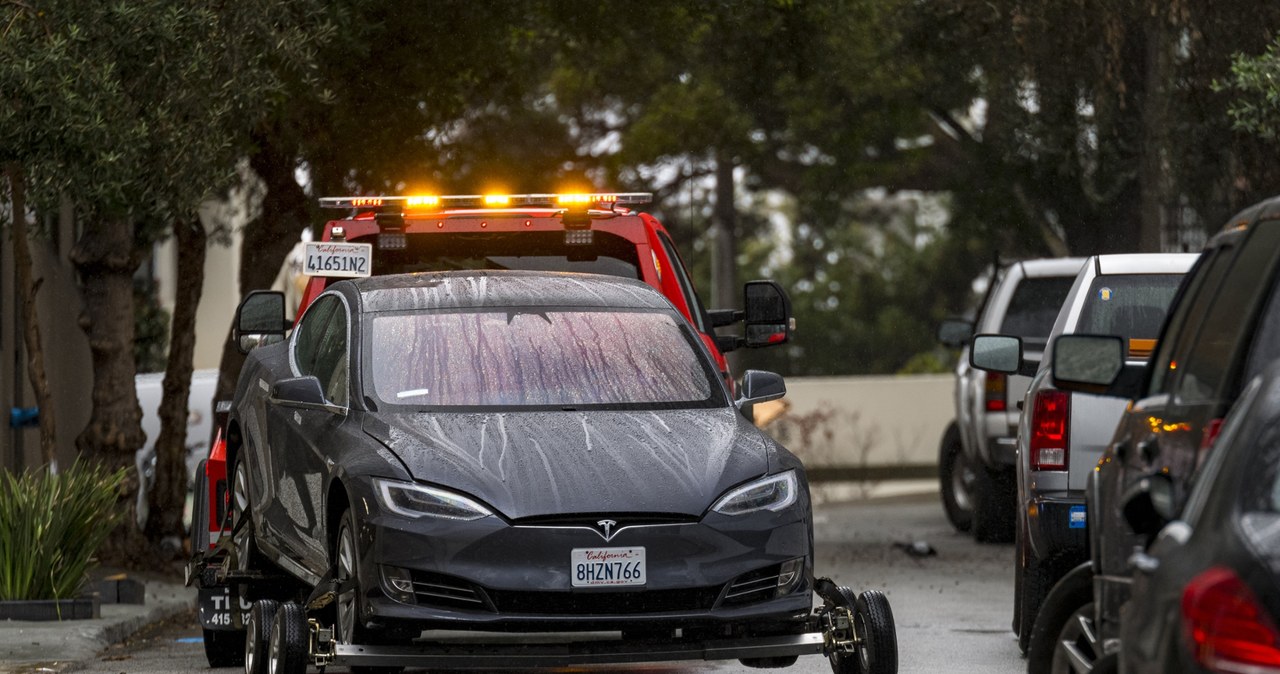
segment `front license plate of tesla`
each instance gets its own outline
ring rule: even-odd
[[[645,548],[640,547],[630,548],[597,548],[573,549],[571,555],[571,566],[570,573],[573,587],[622,586],[641,586],[646,583]]]
[[[371,275],[372,244],[359,243],[308,242],[305,245],[305,261],[303,273],[309,276],[348,277],[366,277]]]

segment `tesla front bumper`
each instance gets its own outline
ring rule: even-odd
[[[495,631],[565,631],[703,629],[726,634],[726,626],[758,633],[793,633],[802,628],[812,609],[812,547],[807,504],[798,504],[779,513],[763,511],[735,517],[711,513],[698,521],[656,521],[652,518],[615,516],[606,537],[601,517],[557,518],[553,521],[509,523],[495,516],[465,522],[430,518],[406,519],[389,513],[371,515],[361,527],[362,617],[366,624],[417,629],[477,629]],[[575,581],[637,582],[631,570],[613,577],[608,569],[583,572],[573,551],[627,550],[643,549],[644,581],[642,585],[575,586]]]

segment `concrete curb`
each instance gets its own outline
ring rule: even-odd
[[[141,605],[107,604],[101,606],[101,617],[96,619],[55,622],[11,621],[0,622],[0,674],[38,673],[72,671],[79,665],[93,659],[111,645],[125,641],[148,626],[194,609],[196,591],[174,582],[146,580],[146,603]]]

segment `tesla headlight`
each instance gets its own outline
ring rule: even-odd
[[[375,482],[382,505],[390,511],[406,517],[417,518],[426,516],[466,521],[480,519],[493,514],[489,509],[471,499],[456,493],[441,489],[406,482],[378,479]]]
[[[726,494],[713,505],[712,510],[727,515],[740,515],[761,510],[779,511],[795,503],[797,499],[797,480],[794,469],[783,473],[764,477],[736,488]]]

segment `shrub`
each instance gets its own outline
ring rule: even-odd
[[[120,521],[123,515],[116,506],[118,492],[125,478],[125,471],[110,472],[101,467],[78,462],[60,475],[42,469],[17,475],[7,472],[0,474],[0,600],[62,599],[72,597],[81,589],[99,547]]]

